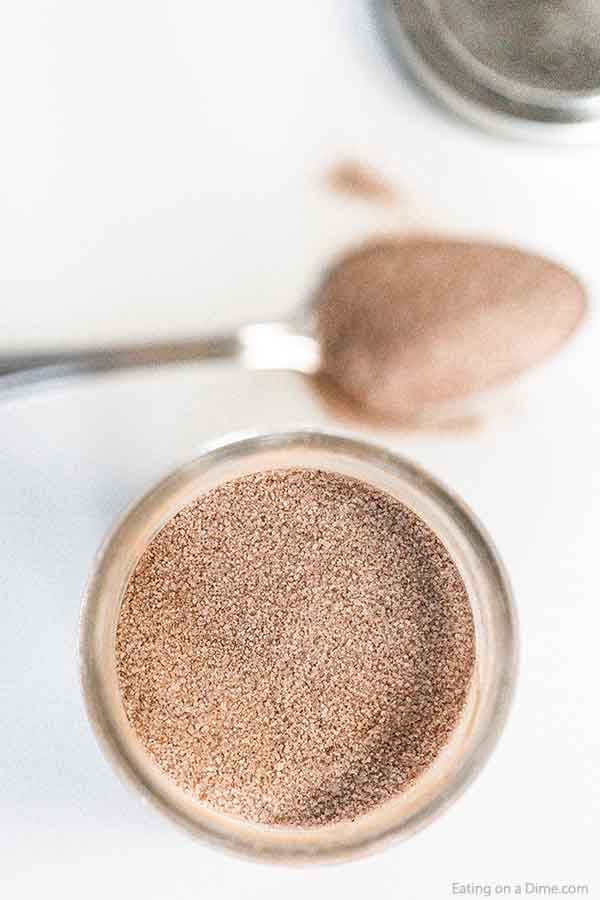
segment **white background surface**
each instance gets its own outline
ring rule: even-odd
[[[594,308],[600,295],[600,149],[531,147],[483,135],[441,114],[387,64],[361,0],[211,4],[188,0],[24,0],[3,5],[0,18],[0,339],[8,347],[187,334],[246,318],[283,315],[303,299],[331,251],[372,230],[419,221],[459,232],[508,239],[571,264],[588,282]],[[365,861],[326,869],[291,870],[238,862],[200,846],[166,824],[118,782],[96,748],[79,697],[76,650],[79,599],[96,547],[117,513],[163,472],[192,455],[206,438],[239,428],[327,421],[303,383],[292,375],[248,374],[216,368],[136,375],[87,383],[0,404],[0,894],[7,897],[312,897],[380,895],[428,899],[452,896],[452,882],[587,882],[598,897],[597,835],[600,818],[598,691],[598,536],[600,528],[600,330],[594,309],[585,329],[564,354],[506,395],[502,410],[474,435],[375,435],[430,468],[468,501],[489,528],[510,570],[521,615],[523,647],[520,683],[513,715],[499,748],[481,778],[446,816],[411,841]],[[320,183],[326,165],[350,155],[376,166],[398,185],[404,199],[397,211],[386,213],[326,194]]]

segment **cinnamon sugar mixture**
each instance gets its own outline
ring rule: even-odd
[[[340,161],[326,172],[325,183],[330,190],[342,195],[386,206],[394,205],[398,198],[394,187],[377,172],[354,159],[346,159]]]
[[[462,579],[440,540],[417,516],[397,500],[353,478],[323,471],[296,468],[253,474],[229,482],[198,498],[165,525],[140,558],[126,590],[117,629],[116,654],[122,699],[129,721],[147,752],[176,783],[202,801],[226,813],[269,825],[314,826],[356,818],[406,788],[433,762],[455,726],[464,705],[474,663],[475,642],[472,612]]]
[[[317,332],[321,348],[321,375],[358,409],[392,422],[418,421],[429,408],[492,389],[547,359],[563,345],[581,323],[586,309],[586,291],[578,279],[568,270],[547,259],[515,248],[479,242],[428,237],[400,238],[375,239],[345,254],[327,271],[316,295]]]

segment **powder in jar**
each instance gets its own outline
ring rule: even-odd
[[[127,717],[144,749],[168,776],[199,800],[226,813],[269,825],[314,826],[355,818],[403,791],[433,762],[451,734],[464,707],[474,664],[475,642],[472,612],[464,583],[446,549],[429,527],[400,501],[354,478],[319,470],[294,468],[251,474],[216,487],[176,514],[160,531],[140,558],[126,589],[117,626],[116,653],[120,689]]]

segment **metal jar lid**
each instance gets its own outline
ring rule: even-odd
[[[571,141],[600,138],[600,0],[374,0],[373,6],[393,50],[427,88],[456,111],[485,126],[502,127],[522,136],[555,138]]]

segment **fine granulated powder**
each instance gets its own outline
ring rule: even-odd
[[[217,487],[182,510],[162,528],[140,559],[126,589],[117,629],[116,658],[122,699],[130,723],[148,754],[179,786],[213,808],[256,822],[284,826],[315,826],[356,818],[407,788],[433,762],[456,725],[466,699],[475,659],[474,625],[470,603],[459,572],[439,539],[415,514],[397,500],[356,479],[324,471],[295,468],[248,475]]]
[[[427,410],[492,388],[511,379],[544,360],[561,347],[580,324],[586,309],[586,292],[579,280],[568,270],[542,257],[511,247],[472,241],[427,237],[375,239],[345,254],[325,274],[315,296],[316,327],[321,349],[321,374],[357,407],[391,422],[417,421]]]

